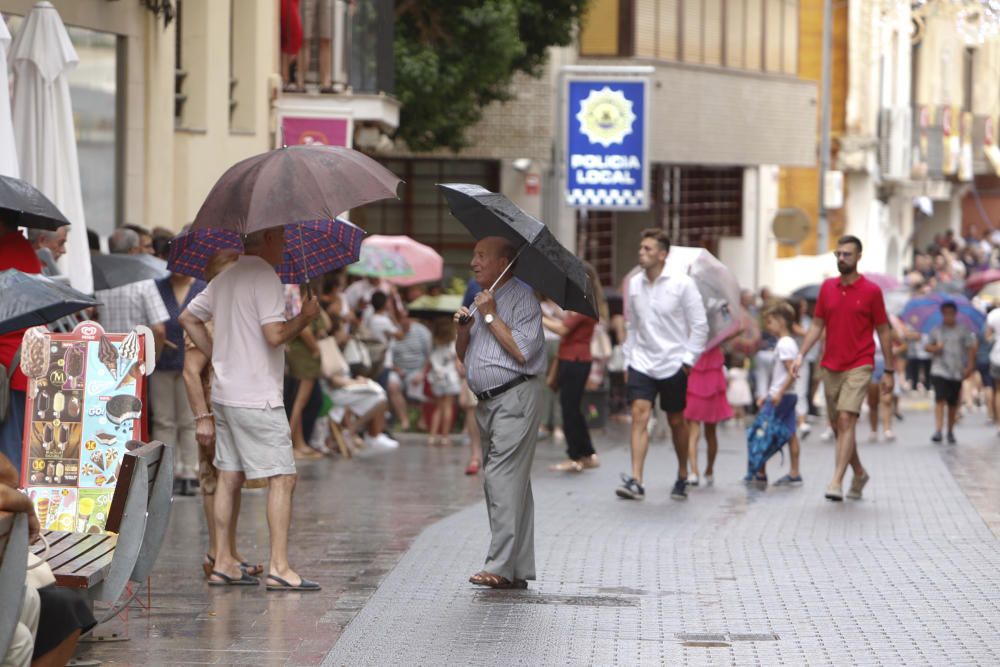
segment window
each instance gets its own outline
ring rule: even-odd
[[[615,31],[620,36],[631,31],[634,35],[634,55],[641,57],[796,75],[798,62],[798,0],[634,0],[630,11],[632,31],[614,27],[613,16],[623,19],[622,8],[625,3],[611,0],[593,0],[584,21],[580,44],[581,55],[609,55]]]
[[[446,266],[458,267],[465,274],[475,241],[464,225],[452,216],[437,184],[453,182],[476,183],[492,191],[500,190],[500,171],[498,162],[473,160],[395,159],[380,160],[384,166],[405,181],[400,187],[400,200],[377,203],[352,211],[352,220],[370,234],[382,234],[407,235],[434,248],[443,255]]]
[[[633,0],[591,0],[580,22],[579,44],[580,56],[609,56],[626,57],[632,55],[633,26],[635,22],[633,16]],[[645,41],[650,41],[647,36]]]
[[[697,167],[666,165],[655,165],[653,176],[655,187],[654,205],[657,217],[675,244],[688,246],[705,247],[717,255],[719,238],[742,236],[743,185],[743,169],[739,167]]]

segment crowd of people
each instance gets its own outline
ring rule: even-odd
[[[319,591],[321,587],[292,568],[288,541],[298,464],[363,448],[397,449],[403,434],[420,434],[429,447],[467,446],[466,475],[483,474],[492,537],[483,569],[469,579],[475,585],[522,589],[535,575],[530,472],[537,440],[549,438],[565,447],[566,459],[550,468],[552,474],[580,474],[602,465],[589,428],[614,419],[629,422],[631,467],[614,493],[625,501],[645,498],[645,459],[658,423],[666,424],[678,465],[670,496],[685,501],[693,488],[714,485],[720,426],[748,427],[748,484],[768,485],[767,457],[787,445],[790,465],[770,482],[777,486],[802,487],[801,446],[824,409],[829,426],[821,438],[836,441],[834,468],[823,493],[828,500],[860,499],[872,474],[861,462],[855,427],[867,411],[870,441],[892,441],[903,392],[935,393],[935,443],[957,444],[956,426],[964,411],[981,404],[994,420],[1000,413],[1000,393],[992,391],[1000,373],[1000,313],[982,298],[963,299],[964,280],[997,264],[996,238],[941,236],[927,252],[917,252],[902,289],[907,298],[940,294],[936,327],[905,318],[880,287],[857,271],[863,252],[861,240],[845,235],[834,250],[838,275],[825,281],[814,298],[782,299],[766,290],[743,292],[743,318],[724,338],[711,337],[704,303],[694,278],[668,269],[670,238],[659,228],[642,233],[636,270],[619,290],[603,288],[594,267],[585,267],[595,292],[597,318],[565,310],[505,271],[516,255],[510,243],[496,237],[480,240],[471,259],[472,276],[459,309],[410,306],[443,293],[439,285],[400,287],[383,278],[350,276],[343,268],[299,286],[282,286],[275,272],[284,252],[284,233],[277,227],[246,236],[245,252],[223,251],[212,258],[204,281],[175,273],[156,280],[140,280],[97,292],[97,312],[83,313],[113,332],[146,325],[153,333],[158,361],[148,391],[152,438],[175,444],[175,495],[201,495],[209,538],[202,569],[209,586],[259,585],[271,590]],[[0,267],[57,275],[65,232],[34,232],[27,238],[7,228]],[[236,542],[242,488],[266,487],[271,550],[267,565],[245,559]],[[126,225],[106,239],[109,254],[167,256],[170,232]],[[22,447],[16,412],[24,410],[24,379],[15,372],[10,383],[13,408],[4,423],[3,453],[18,470]],[[981,309],[985,326],[972,328],[962,308]],[[17,510],[19,494],[0,489],[5,508]],[[93,621],[84,615],[69,624],[77,637]],[[761,458],[755,454],[762,438],[773,444]],[[6,364],[16,344],[3,339]],[[844,493],[848,468],[854,473]]]

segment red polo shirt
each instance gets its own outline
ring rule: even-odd
[[[14,231],[4,234],[0,234],[0,271],[10,269],[16,269],[26,273],[41,273],[41,265],[36,254],[29,241],[18,231]],[[0,336],[0,363],[7,367],[12,359],[15,351],[20,346],[24,330],[20,330]],[[13,374],[10,385],[13,390],[26,391],[27,382],[25,377],[18,368]]]
[[[814,315],[823,320],[826,326],[826,343],[821,365],[835,373],[867,365],[874,365],[875,344],[873,334],[875,328],[888,322],[881,289],[874,283],[861,276],[849,285],[843,283],[841,277],[826,279],[821,287]]]
[[[558,351],[558,359],[568,361],[592,361],[591,344],[595,327],[597,323],[593,318],[572,311],[563,319],[563,324],[569,331],[562,337]]]

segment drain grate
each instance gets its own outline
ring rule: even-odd
[[[485,603],[554,605],[596,607],[640,607],[640,600],[608,595],[560,595],[528,594],[504,591],[492,591],[475,593],[474,601]]]
[[[728,647],[734,642],[746,642],[779,641],[779,636],[773,633],[678,633],[674,637],[682,642],[685,647],[701,647],[705,648]]]

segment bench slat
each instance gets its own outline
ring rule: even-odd
[[[114,544],[116,541],[109,535],[95,534],[85,536],[89,539],[82,540],[75,545],[72,549],[69,549],[54,557],[50,555],[48,562],[53,571],[71,568],[73,563],[82,558],[87,558],[90,553],[96,549],[100,549],[104,544],[109,543]]]
[[[90,587],[104,580],[110,568],[114,555],[114,545],[111,545],[106,552],[86,563],[81,565],[72,573],[63,573],[62,576],[68,579],[72,578],[78,580],[87,582],[86,587]]]
[[[49,550],[46,559],[49,563],[75,548],[80,544],[86,541],[88,537],[86,534],[67,531],[51,531],[46,537],[49,542]],[[44,546],[40,541],[33,546],[32,550],[39,555],[44,551]],[[55,535],[59,538],[53,541],[53,535]]]

